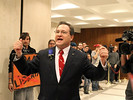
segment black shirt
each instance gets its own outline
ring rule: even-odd
[[[9,72],[13,72],[13,64],[12,64],[15,54],[16,54],[14,50],[12,50],[10,54],[9,61],[9,67],[8,65],[9,69],[8,72],[11,73]],[[22,53],[27,54],[31,54],[36,53],[36,50],[35,49],[30,47],[29,45],[28,48],[28,49],[23,48],[22,51]]]

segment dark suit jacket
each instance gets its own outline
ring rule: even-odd
[[[94,80],[102,80],[105,76],[105,72],[100,63],[98,67],[93,66],[89,61],[87,58],[86,54],[79,51],[75,49],[71,48],[70,49],[63,71],[61,78],[59,83],[58,83],[56,75],[55,66],[55,56],[51,57],[53,58],[51,60],[48,55],[49,49],[41,50],[37,55],[32,61],[28,63],[24,60],[23,55],[18,61],[14,62],[17,67],[22,74],[29,75],[29,74],[39,72],[40,76],[41,84],[40,89],[39,100],[80,100],[79,93],[79,86],[80,80],[82,75],[84,75],[88,78]],[[55,48],[52,48],[53,52],[54,55],[55,53]]]

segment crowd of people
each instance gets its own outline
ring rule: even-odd
[[[12,78],[12,62],[13,62],[21,73],[25,75],[29,75],[33,73],[37,73],[37,71],[40,75],[40,82],[41,80],[40,89],[40,93],[38,99],[41,100],[56,100],[54,99],[61,100],[80,100],[79,91],[80,85],[83,81],[84,79],[84,92],[85,94],[89,94],[89,86],[91,82],[92,84],[92,91],[96,91],[104,89],[99,85],[99,81],[106,79],[107,75],[106,73],[108,69],[107,62],[109,62],[111,66],[110,71],[110,81],[112,85],[116,81],[118,81],[117,74],[115,79],[115,72],[119,70],[120,66],[119,64],[120,62],[119,58],[118,47],[117,46],[113,46],[109,52],[107,46],[100,44],[94,44],[95,49],[91,51],[91,49],[87,43],[83,42],[78,43],[78,45],[74,42],[70,42],[73,40],[74,36],[74,31],[73,27],[69,24],[65,22],[60,22],[56,29],[55,34],[55,40],[53,39],[49,40],[48,43],[48,48],[44,50],[41,50],[33,60],[29,62],[26,62],[23,56],[23,53],[36,53],[35,49],[34,49],[29,46],[30,42],[30,38],[29,33],[23,33],[22,34],[20,38],[14,45],[14,49],[11,53],[10,57],[9,70],[9,89],[12,93],[13,89]],[[27,94],[26,92],[25,99],[14,99],[15,100],[31,100],[26,98],[31,95],[26,96]],[[47,53],[52,53],[54,56],[49,59],[50,58],[46,55],[50,55]],[[23,37],[21,37],[25,34],[27,35]],[[18,90],[21,91],[25,89],[23,89]],[[13,56],[11,55],[14,54]],[[19,97],[21,96],[16,96]],[[14,97],[15,98],[15,94]]]
[[[109,51],[109,55],[108,60],[110,64],[111,65],[109,69],[110,71],[110,78],[109,76],[110,80],[109,78],[110,81],[108,81],[112,84],[116,84],[118,81],[118,73],[120,69],[120,60],[118,51],[118,47],[115,45],[111,47],[108,47],[108,49],[106,45],[103,45],[106,47]],[[76,49],[87,54],[87,56],[91,63],[97,67],[99,63],[100,59],[99,53],[99,49],[102,45],[100,44],[94,44],[95,49],[93,50],[91,50],[91,49],[87,43],[83,42],[84,43],[80,42],[79,41],[78,46],[75,42],[71,42],[71,46]],[[90,90],[89,89],[91,83],[92,85],[92,91],[104,90],[103,89],[99,84],[99,81],[95,81],[88,79],[87,78],[83,76],[82,79],[83,84],[84,82],[84,92],[85,94],[89,94]],[[108,74],[106,74],[106,78],[105,78],[107,81]],[[108,71],[108,66],[107,69]]]

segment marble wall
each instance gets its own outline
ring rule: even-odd
[[[12,97],[13,97],[13,93],[11,93],[8,89],[8,69],[9,55],[11,51],[13,48],[13,43],[19,38],[20,34],[20,16],[21,0],[0,0],[0,81],[0,100],[13,100]],[[31,46],[35,48],[38,51],[47,47],[47,43],[50,38],[51,30],[51,16],[50,18],[51,10],[51,0],[24,0],[24,12],[23,27],[23,31],[26,31],[30,33],[32,39],[31,42]],[[35,88],[35,100],[37,100],[37,96],[40,90]]]
[[[53,23],[52,21],[51,26],[51,39],[55,39],[55,31],[58,24],[57,23]]]

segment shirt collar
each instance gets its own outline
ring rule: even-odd
[[[70,44],[69,46],[63,49],[64,55],[68,54],[68,53],[70,49]],[[56,45],[56,54],[58,55],[60,50]]]

